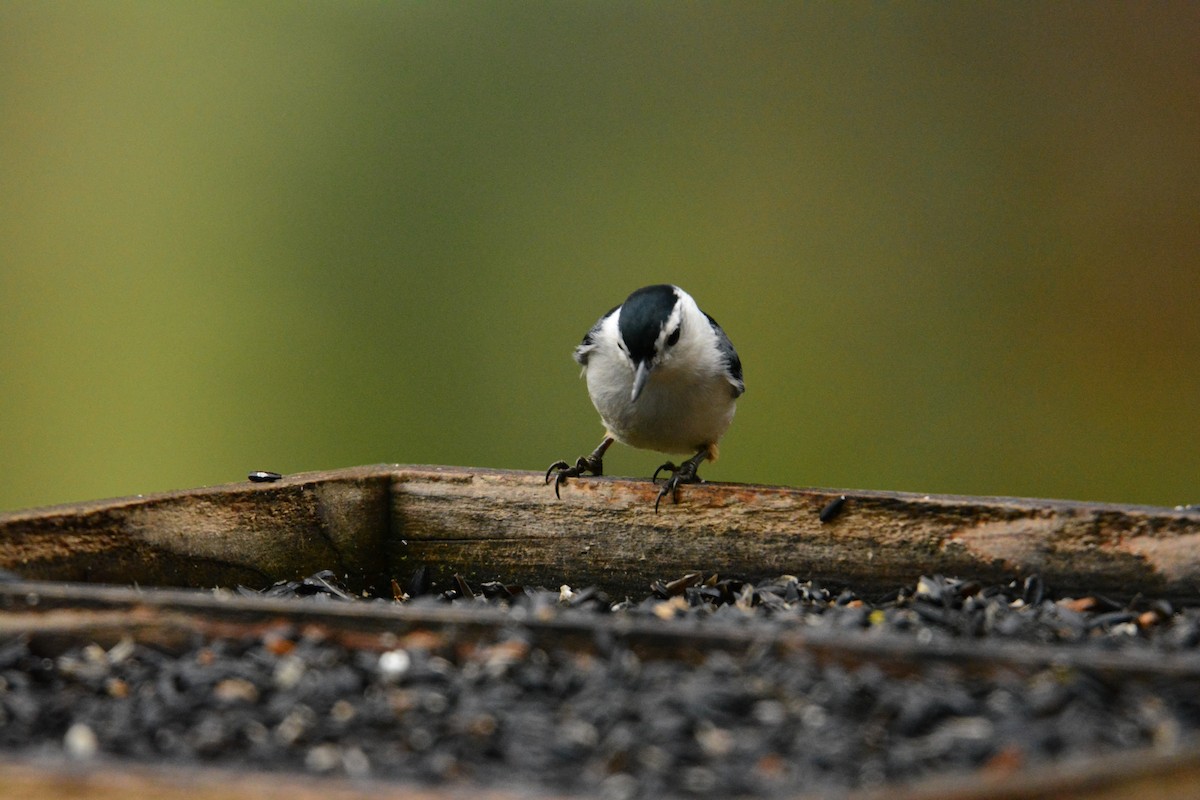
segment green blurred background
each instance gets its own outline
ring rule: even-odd
[[[537,469],[591,450],[603,433],[569,354],[593,321],[638,285],[679,282],[728,330],[744,359],[748,389],[717,464],[703,471],[710,480],[1177,504],[1200,501],[1200,56],[1200,4],[429,2],[38,2],[0,2],[0,510],[241,480],[249,469],[300,471],[387,461]],[[610,474],[647,475],[663,457],[616,447],[606,460]]]

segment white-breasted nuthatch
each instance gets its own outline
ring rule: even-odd
[[[717,459],[718,443],[733,419],[737,398],[745,391],[740,359],[727,335],[713,318],[701,310],[691,296],[677,286],[663,284],[637,289],[620,305],[601,317],[574,351],[574,359],[582,365],[590,396],[606,428],[606,436],[590,455],[580,457],[573,466],[563,460],[553,463],[546,472],[546,483],[554,478],[556,496],[567,479],[589,473],[599,476],[603,471],[602,457],[614,440],[634,447],[669,453],[695,453],[680,465],[668,461],[655,471],[652,481],[664,470],[673,473],[659,491],[654,510],[668,493],[675,499],[679,484],[700,481],[696,471],[703,459]]]

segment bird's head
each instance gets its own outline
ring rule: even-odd
[[[687,338],[687,305],[691,298],[678,287],[663,284],[645,287],[633,292],[620,307],[618,320],[619,340],[618,345],[627,358],[634,373],[631,400],[636,401],[644,389],[653,371],[669,363],[674,357],[681,341]]]

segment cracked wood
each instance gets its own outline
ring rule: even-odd
[[[540,473],[451,467],[379,465],[289,476],[276,483],[247,483],[0,514],[0,565],[25,578],[175,586],[264,585],[330,568],[347,575],[350,587],[387,595],[390,578],[402,581],[423,565],[441,582],[458,573],[471,582],[495,579],[551,586],[596,584],[613,594],[642,592],[651,580],[696,570],[753,579],[785,573],[880,594],[915,580],[920,574],[943,573],[992,582],[1037,573],[1058,591],[1100,592],[1125,597],[1141,592],[1177,599],[1200,599],[1200,514],[1197,510],[1029,499],[950,496],[707,483],[680,487],[679,504],[666,503],[654,514],[655,485],[649,481],[606,477],[570,480],[558,500]],[[821,511],[844,494],[838,514],[820,520]]]

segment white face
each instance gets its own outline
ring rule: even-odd
[[[660,291],[652,299],[641,296],[628,317],[626,305],[606,325],[620,354],[621,360],[634,376],[636,386],[644,385],[651,373],[673,374],[681,369],[692,373],[709,360],[705,352],[707,320],[690,296],[677,287],[671,287],[670,302],[662,302],[664,292]],[[668,287],[660,286],[651,288],[662,290]]]
[[[683,332],[683,301],[676,303],[670,315],[663,326],[656,341],[653,365],[657,366],[669,361],[674,353],[674,349],[680,340]]]

